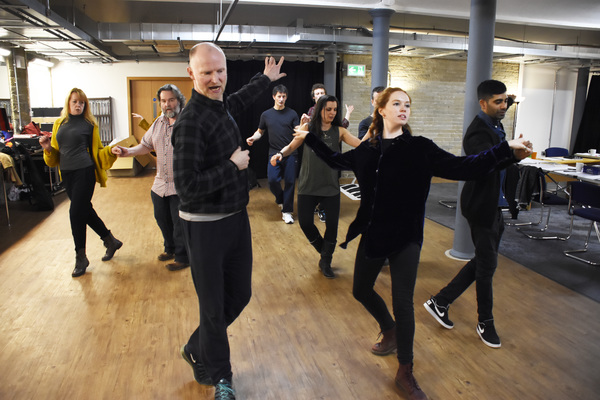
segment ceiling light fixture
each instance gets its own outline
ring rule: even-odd
[[[38,58],[35,58],[29,63],[45,67],[50,68],[54,66],[54,64],[53,62]]]

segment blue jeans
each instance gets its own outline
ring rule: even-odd
[[[179,199],[177,195],[168,196],[162,197],[151,191],[151,196],[154,207],[154,215],[157,223],[162,233],[164,241],[164,251],[167,253],[175,254],[175,261],[187,264],[189,263],[182,230],[182,225],[179,216]]]
[[[269,161],[267,170],[269,187],[274,196],[277,204],[283,204],[282,212],[293,213],[295,181],[296,177],[296,154],[291,155],[283,158],[276,166],[272,166]],[[280,180],[284,180],[284,189],[282,190]]]

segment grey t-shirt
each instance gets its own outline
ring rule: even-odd
[[[92,143],[93,125],[86,120],[82,115],[73,116],[69,114],[69,119],[59,127],[56,138],[59,146],[60,158],[60,170],[67,171],[81,169],[94,165],[93,161],[88,150]]]
[[[323,161],[319,158],[311,148],[304,144],[301,166],[298,181],[298,194],[304,195],[325,196],[334,196],[340,193],[339,184],[339,175],[338,171],[331,168]],[[323,132],[323,136],[320,139],[331,149],[336,152],[341,152],[340,138],[338,126],[333,126],[327,131]]]

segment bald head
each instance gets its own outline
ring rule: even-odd
[[[223,95],[227,81],[226,60],[225,55],[221,48],[214,44],[209,42],[203,42],[195,45],[190,51],[190,55],[189,66],[187,70],[190,77],[194,83],[194,89],[200,94],[213,100],[223,101]]]

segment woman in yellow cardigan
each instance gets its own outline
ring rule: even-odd
[[[47,165],[51,167],[59,166],[61,176],[71,203],[70,208],[70,218],[72,234],[75,241],[76,261],[72,276],[77,277],[85,274],[89,261],[86,255],[86,230],[88,225],[99,235],[107,250],[101,261],[110,260],[123,243],[115,238],[107,228],[94,209],[91,202],[96,182],[105,188],[107,179],[106,169],[110,168],[117,157],[111,153],[111,146],[104,148],[101,143],[98,124],[91,112],[88,98],[81,89],[73,88],[66,99],[60,118],[54,123],[51,139],[45,136],[41,137],[39,141],[44,150],[44,159]]]

